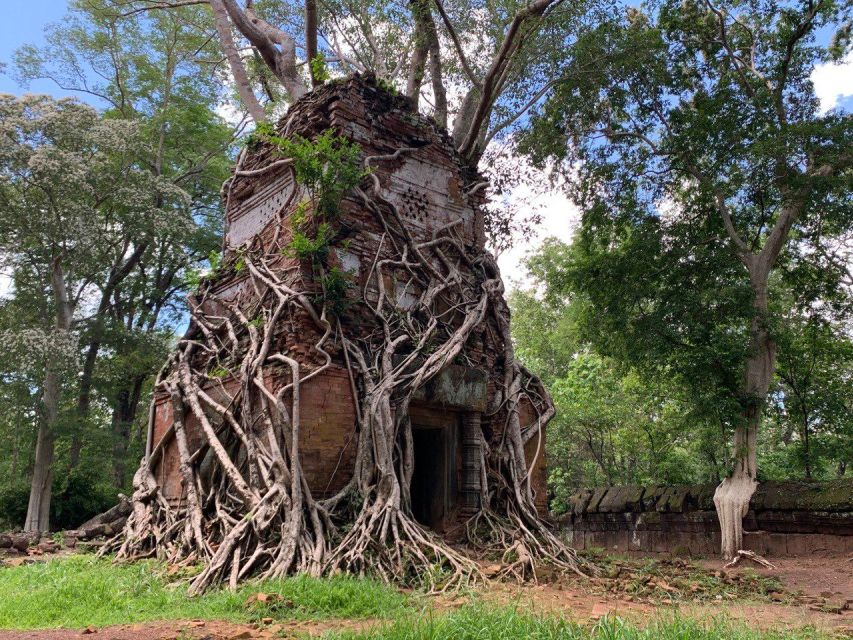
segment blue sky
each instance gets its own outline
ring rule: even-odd
[[[15,50],[22,44],[38,44],[43,42],[43,29],[47,24],[59,21],[67,11],[67,0],[3,0],[4,13],[8,16],[13,14],[13,18],[0,20],[0,61],[7,64],[6,74],[0,74],[0,93],[22,93],[23,90],[9,75],[12,58]],[[30,91],[48,93],[55,95],[64,95],[53,83],[45,81],[32,84]]]

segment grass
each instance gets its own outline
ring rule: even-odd
[[[115,566],[108,560],[85,556],[72,557],[22,566],[0,568],[0,628],[26,629],[97,626],[160,620],[195,619],[218,619],[241,622],[272,616],[278,619],[399,617],[410,607],[407,598],[393,589],[373,581],[344,576],[324,579],[316,579],[302,576],[245,585],[235,592],[216,590],[195,598],[187,598],[185,586],[167,587],[168,578],[163,566],[153,561]],[[248,597],[257,592],[281,595],[281,599],[272,598],[266,603],[247,604]]]
[[[317,580],[303,576],[248,584],[233,592],[217,590],[196,598],[187,598],[185,586],[167,586],[173,578],[160,563],[146,562],[115,566],[108,560],[85,556],[71,557],[16,567],[0,568],[0,628],[26,629],[101,626],[158,620],[215,619],[246,623],[268,616],[277,620],[345,618],[350,619],[381,618],[388,622],[366,632],[336,632],[325,636],[330,640],[504,640],[517,639],[546,640],[823,640],[831,637],[812,629],[765,631],[752,630],[744,624],[724,619],[704,621],[677,615],[654,617],[640,625],[609,617],[587,626],[552,615],[539,615],[523,609],[490,605],[476,597],[468,604],[447,615],[418,607],[415,602],[389,587],[373,581],[342,576]],[[259,592],[271,595],[266,603],[253,602],[251,596]]]
[[[330,640],[497,640],[518,639],[541,640],[823,640],[831,637],[812,629],[767,631],[752,630],[743,624],[719,619],[704,622],[678,616],[654,619],[646,625],[640,626],[612,617],[603,618],[593,625],[582,625],[559,617],[528,614],[509,608],[485,608],[481,605],[468,605],[448,615],[436,616],[428,615],[401,617],[392,624],[369,631],[336,633],[325,636]]]

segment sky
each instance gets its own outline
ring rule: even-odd
[[[44,27],[61,19],[66,12],[67,0],[1,0],[6,19],[0,21],[0,63],[6,63],[5,73],[0,73],[0,93],[20,94],[26,91],[62,96],[69,95],[48,81],[35,82],[27,90],[18,85],[10,73],[10,69],[15,49],[23,44],[41,44],[44,40],[43,33]],[[517,239],[513,248],[499,256],[499,265],[508,287],[523,285],[526,281],[524,258],[538,247],[545,238],[554,236],[569,242],[580,218],[579,210],[557,191],[538,196],[542,222],[530,237]],[[825,65],[815,69],[812,78],[823,110],[839,106],[848,111],[853,111],[853,54],[840,65]],[[517,193],[509,196],[522,199],[531,197],[523,186]]]
[[[44,27],[61,19],[66,12],[67,4],[66,0],[0,0],[0,5],[3,9],[4,19],[0,21],[0,62],[7,65],[6,74],[0,74],[0,92],[17,94],[25,92],[9,75],[12,58],[15,50],[23,44],[38,44],[44,42],[43,33]],[[67,95],[50,82],[45,81],[33,84],[29,91],[40,93],[49,93],[53,95]]]

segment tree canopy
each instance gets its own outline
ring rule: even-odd
[[[836,111],[820,112],[809,75],[814,65],[849,51],[850,4],[830,2],[686,3],[665,0],[627,9],[580,37],[571,50],[556,89],[536,115],[522,145],[538,163],[555,158],[565,169],[572,194],[585,210],[573,282],[589,302],[586,325],[606,353],[664,370],[690,386],[694,396],[715,405],[726,428],[734,431],[732,473],[721,485],[715,498],[723,527],[725,554],[730,555],[741,545],[741,518],[756,484],[758,427],[765,411],[790,308],[805,310],[829,325],[841,326],[850,306],[847,263],[853,210],[849,191],[853,134],[850,115]],[[817,40],[819,29],[834,29],[835,37],[826,45]]]
[[[138,409],[170,343],[175,325],[182,322],[185,275],[218,248],[221,219],[218,191],[228,169],[234,129],[214,113],[223,91],[215,77],[200,73],[194,55],[205,42],[186,33],[185,25],[170,13],[148,20],[109,18],[94,4],[73,13],[65,23],[49,28],[44,48],[25,46],[16,55],[16,72],[22,82],[42,77],[92,97],[104,107],[101,111],[72,99],[53,100],[44,96],[3,97],[0,121],[3,133],[0,192],[3,220],[2,261],[13,287],[0,306],[6,342],[21,358],[4,357],[3,376],[16,385],[3,403],[27,403],[13,412],[10,457],[0,463],[0,471],[15,477],[23,466],[33,465],[29,526],[46,529],[49,516],[68,526],[115,501],[115,488],[126,487],[128,457],[138,456],[140,435],[135,425]],[[50,514],[51,488],[63,495],[70,483],[92,496],[87,505],[63,508],[63,497]],[[6,517],[19,518],[21,486],[13,482],[5,491]]]

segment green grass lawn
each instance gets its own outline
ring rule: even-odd
[[[394,589],[374,581],[347,577],[315,579],[304,576],[244,585],[235,592],[216,590],[195,598],[187,598],[185,585],[171,587],[163,566],[153,561],[114,566],[110,561],[89,556],[76,556],[16,567],[0,567],[0,628],[11,629],[100,626],[158,620],[213,619],[246,622],[269,616],[277,620],[345,618],[350,619],[376,618],[388,621],[370,632],[330,634],[330,640],[601,640],[817,640],[830,637],[812,630],[765,632],[752,631],[743,624],[721,620],[706,622],[678,616],[655,618],[640,626],[607,617],[593,625],[583,625],[553,616],[540,616],[518,609],[489,605],[473,594],[471,602],[450,614],[439,614]],[[252,594],[260,592],[282,596],[263,604],[246,604]]]
[[[395,590],[376,582],[349,577],[315,579],[303,576],[244,585],[235,592],[216,590],[195,598],[187,598],[185,586],[168,588],[162,565],[152,562],[114,565],[108,560],[85,556],[72,557],[16,567],[0,567],[0,628],[24,629],[96,626],[168,619],[221,619],[235,621],[249,621],[268,616],[284,619],[358,618],[399,616],[409,608],[406,597]],[[281,594],[283,600],[245,605],[249,596],[257,592]]]
[[[811,629],[776,631],[753,631],[743,624],[723,620],[701,621],[672,615],[666,618],[657,618],[642,626],[625,622],[618,618],[605,617],[593,625],[583,625],[556,617],[531,615],[508,608],[494,609],[477,605],[469,605],[448,615],[434,616],[425,614],[402,618],[389,625],[365,633],[339,633],[326,636],[330,640],[504,640],[513,639],[536,640],[827,640],[832,637]]]

